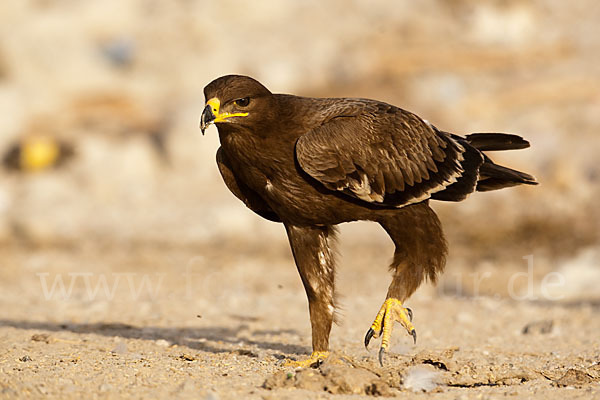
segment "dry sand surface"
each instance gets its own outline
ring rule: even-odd
[[[264,251],[238,244],[192,249],[145,246],[115,249],[105,248],[4,249],[3,263],[22,267],[18,270],[4,268],[1,272],[3,313],[0,323],[2,350],[0,365],[0,392],[3,397],[96,398],[202,398],[209,399],[250,398],[343,398],[352,394],[407,397],[413,390],[422,397],[424,389],[438,399],[526,397],[567,398],[594,398],[600,395],[600,353],[598,301],[518,301],[502,296],[465,297],[443,294],[427,286],[407,304],[413,309],[419,336],[417,345],[400,329],[396,328],[392,347],[381,368],[377,362],[376,342],[368,353],[362,345],[363,337],[384,297],[389,278],[385,266],[389,246],[367,246],[351,241],[341,248],[342,264],[338,277],[342,317],[332,333],[333,357],[316,369],[295,370],[284,365],[285,360],[302,359],[310,354],[310,332],[306,299],[284,240],[276,240]],[[494,277],[487,290],[506,291],[506,286]],[[56,278],[63,279],[68,299],[63,298],[59,284],[51,291]],[[451,261],[448,269],[459,273]]]
[[[35,172],[0,166],[0,398],[358,398],[368,396],[454,398],[600,398],[600,163],[600,7],[596,0],[398,1],[200,1],[106,0],[102,1],[10,0],[0,2],[0,159],[5,160],[21,144],[40,137],[61,142],[74,152],[62,165]],[[451,244],[446,272],[436,287],[424,286],[409,300],[418,334],[417,345],[398,326],[383,367],[376,362],[377,342],[367,352],[361,342],[385,296],[390,279],[387,269],[394,248],[379,227],[364,222],[341,227],[339,267],[340,323],[332,328],[332,357],[318,367],[297,371],[284,365],[287,359],[302,359],[311,352],[307,300],[294,267],[283,228],[254,216],[225,189],[213,160],[219,143],[214,127],[201,137],[197,121],[204,104],[202,89],[210,80],[228,73],[251,74],[274,91],[313,96],[348,96],[377,98],[415,112],[442,129],[458,133],[493,131],[518,133],[532,142],[531,149],[492,155],[496,161],[534,174],[542,185],[474,195],[462,204],[434,203]]]

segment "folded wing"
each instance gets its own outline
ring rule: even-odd
[[[435,128],[412,113],[387,104],[367,100],[359,101],[352,99],[339,115],[332,116],[323,124],[300,137],[296,144],[296,156],[299,164],[304,171],[327,188],[370,203],[399,207],[422,201],[451,187],[450,200],[461,200],[475,190],[478,177],[478,170],[483,161],[483,155],[462,138],[456,138]]]

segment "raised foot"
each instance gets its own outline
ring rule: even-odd
[[[314,351],[308,359],[296,361],[292,360],[287,360],[283,365],[287,367],[306,368],[318,365],[329,356],[330,352],[328,351]]]
[[[388,298],[383,304],[376,317],[373,323],[367,332],[365,336],[364,344],[367,349],[371,339],[381,336],[382,340],[379,352],[379,359],[380,365],[383,365],[383,355],[389,346],[391,336],[393,328],[393,321],[399,321],[402,325],[413,338],[416,345],[416,331],[412,323],[412,311],[408,308],[404,308],[399,300],[394,298]]]

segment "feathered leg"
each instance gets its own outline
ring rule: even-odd
[[[409,206],[391,213],[385,213],[378,221],[391,237],[396,246],[393,261],[390,267],[393,277],[385,301],[365,338],[365,347],[373,337],[383,336],[379,354],[381,364],[383,355],[389,346],[394,321],[400,322],[413,337],[416,343],[416,331],[412,323],[412,310],[403,307],[404,301],[414,293],[425,278],[435,282],[438,274],[444,269],[447,247],[439,220],[426,201],[415,205]]]
[[[308,296],[310,317],[312,329],[312,344],[313,352],[309,360],[294,363],[298,366],[308,366],[328,356],[330,330],[334,317],[334,277],[335,273],[333,252],[330,247],[330,240],[334,240],[335,230],[331,227],[302,227],[285,224],[293,255],[305,289]]]

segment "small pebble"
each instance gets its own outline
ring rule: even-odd
[[[126,354],[128,351],[127,344],[124,342],[119,342],[112,351],[112,353],[121,354]]]

